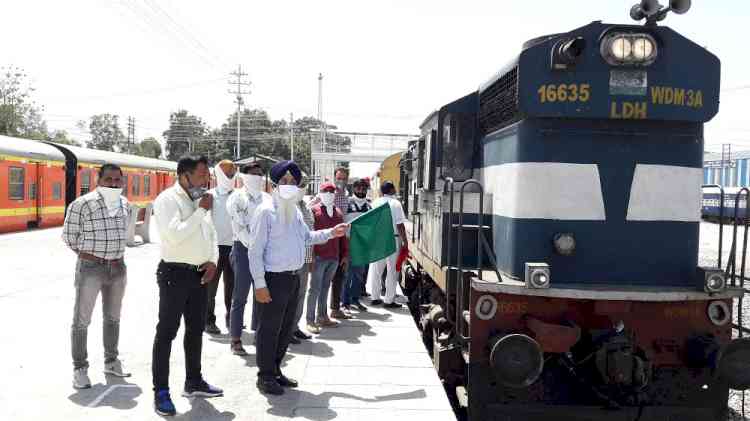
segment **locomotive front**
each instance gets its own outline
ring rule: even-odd
[[[719,112],[720,62],[714,55],[669,28],[655,24],[669,11],[686,12],[689,2],[674,0],[668,9],[646,0],[632,10],[633,18],[646,18],[647,25],[615,25],[595,22],[570,32],[530,40],[515,61],[479,90],[447,107],[476,103],[475,130],[482,152],[478,171],[490,209],[490,257],[499,279],[487,280],[458,276],[456,292],[444,286],[447,313],[455,295],[457,320],[445,320],[443,307],[425,306],[425,319],[433,330],[435,362],[445,365],[458,347],[464,352],[462,370],[442,368],[451,378],[466,378],[459,391],[472,419],[491,420],[572,419],[707,420],[720,418],[727,408],[728,388],[745,389],[750,385],[747,342],[732,339],[733,299],[743,295],[740,289],[729,287],[721,269],[698,267],[698,256],[704,124]],[[451,128],[444,136],[454,136]]]

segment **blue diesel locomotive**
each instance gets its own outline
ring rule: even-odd
[[[729,284],[722,269],[698,267],[698,256],[704,124],[718,113],[721,63],[716,56],[666,26],[656,25],[669,11],[685,13],[690,1],[674,0],[665,8],[656,1],[642,0],[630,13],[646,25],[620,25],[595,22],[566,33],[546,36],[527,41],[519,55],[479,89],[433,112],[421,125],[422,138],[412,144],[401,160],[401,192],[408,214],[410,259],[402,282],[438,373],[470,420],[719,420],[727,410],[728,390],[750,387],[750,352],[744,339],[732,340],[733,301],[742,297],[742,289]]]

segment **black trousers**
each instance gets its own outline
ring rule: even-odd
[[[343,285],[344,277],[347,273],[347,271],[343,270],[341,266],[339,265],[333,278],[330,290],[331,290],[331,295],[330,310],[339,310],[341,303],[341,294]]]
[[[284,272],[280,273],[266,272],[265,277],[272,301],[268,303],[256,303],[258,327],[256,335],[257,364],[259,368],[259,378],[273,378],[281,374],[280,367],[296,327],[296,312],[298,291],[300,284],[297,273]]]
[[[201,367],[202,337],[205,324],[207,300],[207,289],[201,282],[202,272],[161,261],[157,270],[157,280],[159,288],[159,320],[157,325],[152,354],[152,373],[154,390],[160,390],[169,389],[169,365],[172,342],[175,338],[180,325],[180,319],[184,316],[185,321],[184,346],[186,373],[185,385],[193,385],[202,382]]]
[[[232,246],[219,245],[219,259],[217,265],[217,269],[215,277],[213,281],[207,285],[208,293],[207,318],[206,324],[213,324],[216,322],[215,309],[215,303],[220,277],[223,277],[224,293],[224,302],[226,310],[225,317],[228,326],[228,321],[230,313],[234,286],[234,272],[230,261],[230,257]]]

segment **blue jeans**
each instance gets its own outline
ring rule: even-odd
[[[357,304],[361,295],[361,289],[364,279],[367,266],[353,266],[349,265],[347,272],[347,276],[342,286],[342,303],[345,305]]]
[[[327,302],[330,286],[339,264],[338,259],[321,259],[315,256],[314,268],[307,298],[307,311],[306,318],[309,325],[319,320],[324,320],[328,318],[327,309]]]
[[[241,338],[244,321],[244,313],[253,280],[249,270],[248,251],[246,247],[240,242],[236,241],[233,246],[230,256],[230,261],[234,271],[234,286],[231,305],[229,330],[231,338]]]

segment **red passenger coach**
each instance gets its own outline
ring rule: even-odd
[[[66,206],[78,197],[96,188],[98,168],[105,163],[112,163],[121,167],[125,176],[124,194],[133,206],[144,207],[153,201],[160,192],[174,183],[176,175],[176,162],[58,144],[0,136],[0,233],[25,230],[29,228],[58,226],[63,224]]]

